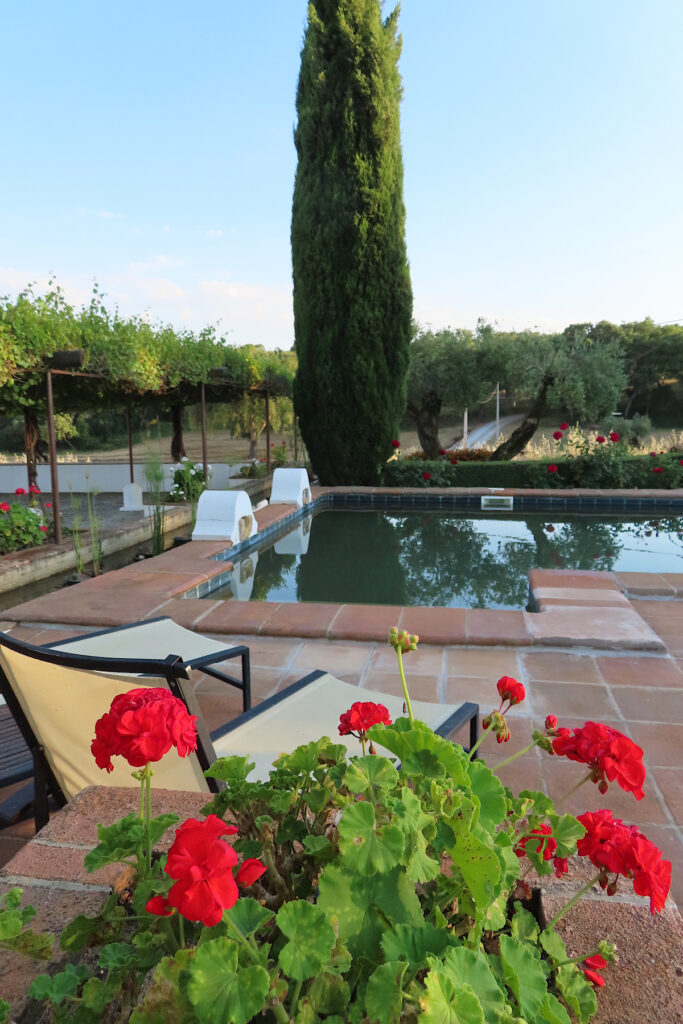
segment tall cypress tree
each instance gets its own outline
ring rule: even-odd
[[[320,482],[329,485],[376,483],[380,466],[387,457],[404,407],[411,330],[412,296],[406,253],[399,109],[402,87],[397,65],[402,42],[397,34],[398,7],[383,20],[380,0],[310,0],[297,95],[298,121],[294,136],[298,155],[291,230],[294,294],[295,347],[299,360],[293,395],[302,435]]]

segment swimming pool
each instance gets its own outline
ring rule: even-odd
[[[534,568],[546,568],[683,573],[683,517],[611,517],[574,514],[524,513],[482,516],[431,510],[324,510],[299,520],[292,530],[233,556],[234,568],[184,596],[284,602],[316,602],[515,609],[526,608],[528,601],[528,572]]]

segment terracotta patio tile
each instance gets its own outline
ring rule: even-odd
[[[683,573],[661,573],[662,578],[673,588],[677,596],[683,598]]]
[[[497,769],[497,762],[504,759],[494,757],[489,754],[490,746],[483,749],[479,748],[485,761],[505,786],[509,786],[515,795],[524,790],[544,791],[542,768],[534,751],[532,751],[500,769]]]
[[[374,670],[366,673],[360,693],[365,689],[375,690],[398,697],[403,695],[400,678],[397,673]],[[433,703],[440,703],[439,696],[439,681],[430,675],[417,675],[407,679],[409,692],[411,700]]]
[[[645,796],[639,802],[632,794],[621,789],[616,782],[609,783],[607,794],[601,795],[596,784],[589,780],[567,799],[562,798],[587,773],[586,766],[562,758],[545,755],[542,765],[542,771],[546,782],[548,794],[556,801],[561,800],[560,809],[562,813],[577,814],[607,808],[612,810],[614,817],[623,819],[627,824],[644,826],[650,823],[663,824],[670,822],[666,812],[650,780],[646,778],[643,788]]]
[[[519,679],[519,662],[518,653],[512,648],[498,649],[491,647],[460,647],[446,650],[446,670],[449,676],[467,676],[482,677],[495,687],[495,683],[502,675],[510,675]]]
[[[525,651],[521,655],[529,681],[544,680],[554,682],[594,683],[601,682],[594,657],[590,656],[550,652]]]
[[[595,662],[604,680],[612,686],[617,687],[650,685],[656,687],[675,687],[679,688],[683,686],[683,672],[673,659],[666,657],[598,657]]]
[[[403,655],[403,665],[407,676],[429,674],[439,679],[442,673],[444,664],[444,651],[439,647],[419,645],[416,651]],[[370,659],[369,670],[393,672],[398,678],[399,674],[396,651],[387,643],[376,647]]]
[[[259,634],[280,603],[275,602],[248,602],[232,600],[221,601],[219,606],[202,619],[199,625],[200,632],[221,634],[230,633],[248,633]]]
[[[595,589],[618,590],[618,585],[610,573],[600,571],[576,570],[532,569],[529,574],[530,586],[534,592],[537,588],[552,587],[569,587],[579,589]]]
[[[651,771],[651,775],[662,794],[664,800],[672,816],[679,827],[683,828],[683,768],[654,767]]]
[[[683,601],[652,601],[632,601],[634,609],[654,628],[662,632],[677,632],[680,626],[683,626]]]
[[[662,632],[660,635],[665,647],[672,657],[679,659],[683,659],[683,634],[680,633],[672,635],[667,633]]]
[[[178,624],[186,628],[196,630],[201,620],[213,610],[220,606],[224,602],[208,599],[188,599],[174,598],[165,603],[163,609],[163,614],[169,617]]]
[[[325,637],[338,610],[337,604],[313,603],[281,603],[267,620],[267,634],[278,636]]]
[[[614,687],[613,696],[624,718],[630,721],[644,721],[683,724],[683,689],[658,689],[653,686],[643,687],[622,687]]]
[[[359,605],[341,605],[339,611],[330,628],[328,634],[329,639],[341,639],[386,642],[390,629],[399,623],[402,610],[400,606],[381,606]]]
[[[347,682],[359,682],[362,674],[369,662],[371,649],[368,645],[327,641],[322,642],[308,640],[302,643],[293,663],[293,670],[298,671],[302,674],[318,669],[325,670]]]
[[[527,691],[532,698],[534,714],[544,719],[548,714],[555,714],[563,725],[563,718],[585,716],[585,720],[601,721],[605,718],[615,716],[615,709],[606,686],[602,685],[567,682],[551,682],[537,680]]]
[[[588,609],[570,608],[552,609],[539,614],[528,615],[529,630],[532,638],[539,643],[561,646],[581,645],[611,649],[659,650],[664,648],[663,642],[639,615],[627,610],[594,607]]]
[[[479,704],[482,714],[487,714],[501,702],[494,681],[480,677],[458,676],[449,676],[444,683],[444,702],[450,704],[460,704],[466,701],[470,701]]]
[[[466,619],[467,643],[474,645],[504,645],[508,644],[517,646],[528,645],[532,642],[528,627],[529,616],[522,611],[508,610],[466,609]]]
[[[223,685],[223,692],[211,692],[201,689],[201,683],[195,691],[203,718],[210,732],[238,717],[243,712],[242,696],[236,689]],[[210,684],[212,688],[214,683],[219,686],[219,681],[212,679]],[[258,702],[256,699],[252,698],[254,704]]]
[[[629,601],[620,591],[603,588],[578,588],[570,587],[548,586],[546,587],[534,588],[533,592],[536,603],[540,611],[547,607],[566,605],[585,607],[596,606],[629,608]]]
[[[404,609],[399,624],[400,628],[418,635],[423,643],[434,644],[456,644],[465,642],[465,609],[460,608],[422,607],[410,607]]]
[[[40,627],[35,627],[12,624],[12,628],[7,631],[11,637],[26,643],[37,643],[39,636],[45,631]]]
[[[651,724],[629,721],[628,730],[632,738],[644,751],[644,760],[647,765],[669,767],[683,767],[683,725],[675,724]]]
[[[634,572],[619,572],[614,574],[621,586],[632,595],[673,595],[675,591],[671,584],[661,574]]]

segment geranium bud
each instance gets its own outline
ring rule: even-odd
[[[492,723],[492,715],[488,715],[483,719],[482,724],[483,729],[485,730],[489,729]]]
[[[556,729],[558,722],[557,716],[551,714],[546,717],[545,722],[545,726],[546,730],[552,730]]]
[[[612,881],[614,882],[608,884],[606,888],[607,895],[612,896],[616,894],[617,890],[617,885],[616,881]]]

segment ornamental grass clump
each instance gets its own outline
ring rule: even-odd
[[[115,890],[96,916],[79,915],[58,940],[72,961],[33,982],[31,996],[51,1003],[56,1021],[99,1022],[104,1014],[116,1024],[292,1022],[299,1024],[440,1024],[445,1021],[472,1024],[587,1024],[597,1009],[596,989],[609,982],[609,965],[616,961],[615,947],[604,939],[570,956],[555,924],[593,884],[613,895],[624,882],[649,900],[652,914],[662,911],[670,887],[671,865],[640,831],[601,809],[573,817],[540,791],[524,790],[516,796],[477,755],[480,743],[510,741],[510,715],[526,698],[524,685],[507,675],[497,682],[500,704],[487,715],[479,742],[469,751],[441,737],[414,717],[402,661],[419,643],[417,636],[392,628],[389,640],[397,655],[407,715],[392,721],[385,705],[358,700],[328,730],[359,738],[358,755],[326,735],[279,756],[265,781],[250,781],[250,757],[223,757],[206,773],[226,786],[202,808],[203,819],[151,815],[151,767],[164,756],[190,756],[196,745],[195,721],[182,702],[163,689],[138,688],[119,696],[94,726],[93,754],[104,771],[115,756],[125,757],[141,787],[140,810],[109,826],[99,826],[99,845],[85,856],[89,871],[122,861],[131,876],[126,900]],[[570,731],[551,714],[526,748],[502,762],[498,769],[538,745],[550,755],[583,763],[600,799],[614,783],[640,800],[645,773],[641,748],[615,730],[594,722]],[[576,856],[591,862],[596,873],[548,924],[538,920],[523,903],[530,894],[529,876],[571,876]],[[27,930],[32,908],[20,909],[20,890],[12,890],[0,912],[0,943],[50,958],[50,941]],[[154,849],[171,826],[176,834],[167,854]]]

